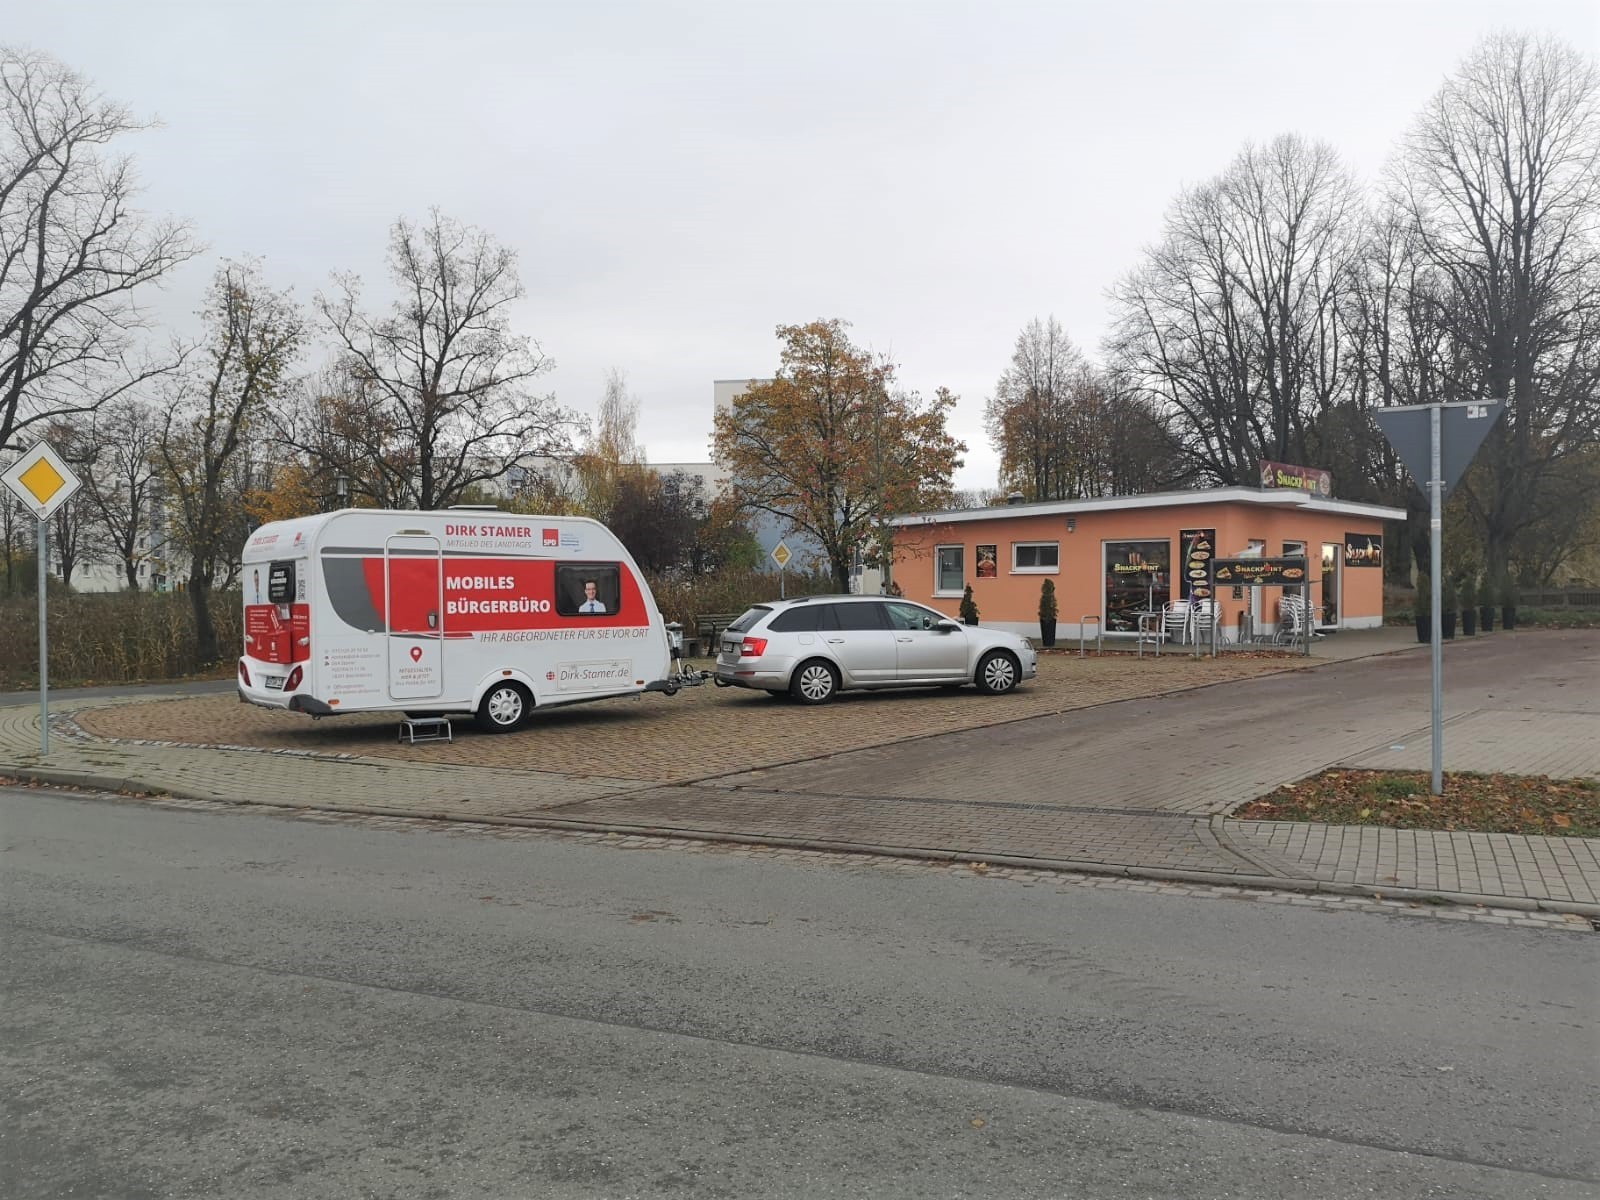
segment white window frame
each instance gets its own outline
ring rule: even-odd
[[[965,572],[965,544],[937,544],[935,548],[934,562],[935,578],[933,582],[933,595],[937,597],[963,597],[966,583]],[[941,567],[940,554],[946,550],[955,550],[961,554],[962,585],[954,590],[941,589]]]
[[[1012,552],[1011,574],[1023,575],[1060,575],[1060,541],[1016,541],[1011,544]],[[1017,550],[1023,547],[1045,547],[1053,547],[1056,552],[1056,564],[1051,566],[1019,566],[1017,560]]]

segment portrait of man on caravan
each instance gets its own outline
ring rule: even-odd
[[[558,566],[556,574],[556,607],[559,614],[566,616],[589,617],[616,614],[619,608],[620,598],[619,568],[614,564],[575,564]]]

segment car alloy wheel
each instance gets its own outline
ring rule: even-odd
[[[1010,655],[1002,651],[992,651],[979,662],[976,682],[980,689],[989,694],[1001,694],[1011,690],[1018,684],[1019,668],[1017,661]]]
[[[838,689],[838,680],[834,670],[829,664],[820,660],[811,660],[802,664],[793,677],[791,692],[794,697],[805,704],[821,704],[831,699]]]
[[[515,683],[500,683],[491,688],[484,696],[477,713],[479,726],[489,732],[508,732],[518,727],[526,716],[528,709],[527,696],[523,688]]]

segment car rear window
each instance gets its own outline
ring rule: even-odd
[[[767,614],[772,611],[771,607],[758,605],[750,608],[735,621],[727,627],[728,632],[741,633],[748,631]]]

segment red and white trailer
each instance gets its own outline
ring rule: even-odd
[[[321,716],[379,710],[434,714],[473,714],[490,731],[514,730],[534,708],[657,690],[670,692],[671,653],[663,618],[637,565],[612,532],[588,518],[521,515],[475,509],[422,512],[354,509],[271,523],[252,533],[243,552],[245,643],[238,667],[239,695],[249,703]]]

